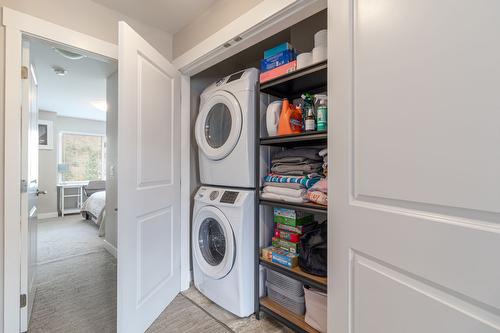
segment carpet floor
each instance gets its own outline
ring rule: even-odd
[[[98,227],[84,220],[80,216],[72,215],[67,217],[41,221],[38,226],[38,259],[36,287],[36,294],[28,333],[109,333],[116,332],[116,280],[117,264],[116,259],[105,250],[102,238],[98,237]],[[292,332],[266,316],[260,321],[253,316],[246,318],[239,318],[215,304],[193,287],[178,295],[146,332],[149,333],[200,333],[277,333]]]

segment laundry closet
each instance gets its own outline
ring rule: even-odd
[[[298,332],[326,331],[326,305],[327,279],[326,275],[327,161],[326,95],[327,87],[326,34],[328,13],[325,9],[191,77],[190,82],[190,115],[191,127],[190,166],[191,220],[191,262],[195,286],[210,299],[227,310],[241,317],[263,312]],[[318,116],[319,107],[324,114]]]

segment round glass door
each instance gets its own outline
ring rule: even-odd
[[[211,108],[206,118],[205,125],[205,140],[211,147],[216,149],[219,148],[225,144],[228,138],[231,131],[232,123],[231,114],[228,107],[222,103],[218,103]]]
[[[220,279],[227,275],[233,267],[235,256],[235,246],[233,230],[229,222],[223,213],[218,209],[212,206],[206,206],[199,211],[195,218],[192,232],[194,257],[201,271],[206,275],[215,279]]]
[[[212,266],[216,266],[220,264],[223,260],[225,256],[226,250],[226,241],[223,229],[218,221],[212,218],[206,218],[201,224],[200,229],[199,227],[198,243],[201,253],[206,262]]]
[[[238,142],[241,133],[242,123],[242,115],[239,103],[233,95],[225,91],[219,91],[201,106],[195,127],[195,135],[198,146],[203,153],[211,160],[219,160],[224,158],[230,154]]]

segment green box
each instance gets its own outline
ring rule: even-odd
[[[274,222],[294,227],[305,225],[314,222],[314,215],[291,209],[282,208],[278,208],[274,207]]]
[[[298,253],[299,251],[299,243],[296,243],[279,238],[273,236],[272,240],[272,244],[273,246],[290,252],[291,253]]]

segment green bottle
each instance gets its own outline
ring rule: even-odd
[[[327,115],[328,111],[327,104],[327,100],[325,97],[324,99],[320,99],[318,108],[317,109],[317,118],[316,116],[317,122],[317,131],[323,131],[327,130]]]

